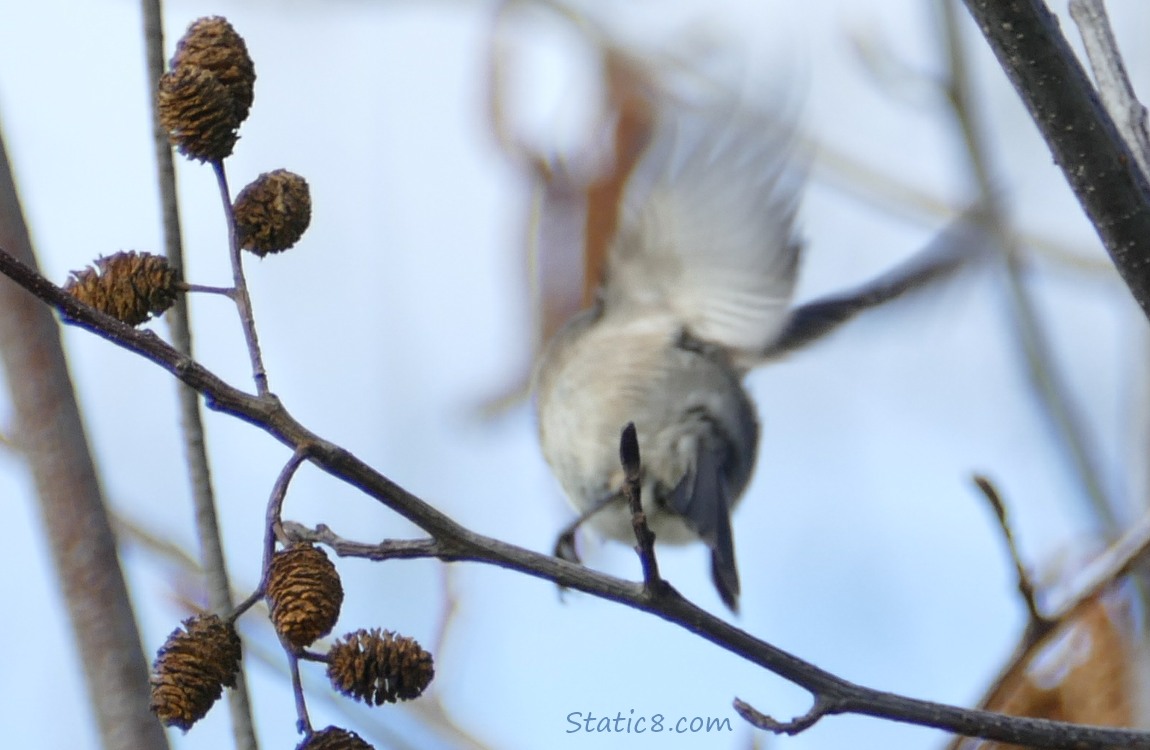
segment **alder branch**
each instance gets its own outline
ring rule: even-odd
[[[854,713],[940,729],[962,735],[1044,748],[1081,750],[1150,747],[1150,733],[1078,725],[1039,719],[1014,717],[934,703],[875,690],[852,683],[753,636],[693,604],[668,585],[649,588],[642,583],[618,579],[551,556],[524,549],[468,530],[337,445],[321,438],[296,421],[271,392],[255,395],[238,390],[148,330],[137,330],[83,304],[8,253],[0,249],[0,272],[58,310],[66,319],[158,365],[203,395],[209,408],[235,416],[259,428],[295,451],[307,451],[307,460],[329,474],[357,488],[423,529],[433,540],[407,545],[403,556],[481,562],[519,572],[651,613],[810,691],[816,708],[796,722],[773,722],[779,729],[796,731],[811,726],[824,715]],[[347,546],[329,532],[330,546],[340,556],[387,557],[387,552],[356,543]],[[743,715],[766,717],[741,700],[735,704]]]
[[[1042,0],[963,0],[1048,144],[1053,155],[1119,271],[1144,313],[1150,316],[1150,186],[1061,31],[1058,22]]]

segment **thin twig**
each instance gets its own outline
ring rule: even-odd
[[[137,330],[85,305],[6,252],[0,250],[0,272],[57,309],[71,321],[155,363],[204,395],[210,407],[247,421],[293,449],[311,445],[310,461],[318,468],[355,487],[426,531],[435,540],[425,546],[428,555],[446,561],[473,561],[494,565],[563,585],[655,615],[792,682],[839,707],[839,713],[854,713],[940,729],[959,734],[1037,747],[1090,749],[1114,747],[1133,748],[1150,746],[1150,733],[1085,726],[1047,720],[1015,717],[923,701],[856,685],[755,637],[686,600],[672,588],[664,586],[659,597],[651,597],[644,585],[621,580],[556,558],[512,545],[467,529],[379,473],[346,450],[319,437],[295,420],[272,393],[255,396],[239,391],[147,330]],[[339,545],[331,548],[342,555]]]
[[[741,699],[736,698],[733,702],[733,707],[738,714],[754,726],[778,734],[794,735],[808,729],[825,716],[840,712],[841,708],[833,701],[822,696],[817,696],[811,708],[807,713],[786,722],[780,722],[761,712]]]
[[[310,651],[306,649],[302,649],[295,653],[297,658],[301,660],[310,661],[318,663],[331,663],[330,654],[321,652]]]
[[[1016,571],[1018,589],[1028,612],[1028,622],[1024,642],[1031,644],[1040,639],[1056,625],[1056,621],[1042,614],[1037,604],[1036,589],[1019,552],[1007,514],[1006,506],[994,485],[985,476],[975,475],[972,480],[992,506]]]
[[[223,287],[211,286],[181,282],[178,286],[182,291],[213,294],[224,296],[234,300],[236,297],[236,290],[232,287]]]
[[[261,591],[266,589],[277,540],[283,541],[285,537],[281,518],[282,508],[290,482],[301,464],[307,459],[310,447],[305,444],[296,448],[292,455],[277,477],[268,501],[265,522],[265,536],[260,587]]]
[[[294,698],[297,715],[297,731],[308,737],[312,736],[313,731],[308,712],[300,674],[298,657],[289,649],[287,654]]]
[[[660,586],[665,585],[660,576],[654,548],[655,534],[650,528],[641,501],[641,460],[636,428],[634,423],[628,423],[622,432],[620,442],[620,459],[624,472],[623,493],[628,502],[632,518],[632,524],[637,542],[636,551],[639,557],[642,569],[644,585],[650,594],[654,595],[658,593]]]
[[[254,606],[259,603],[264,596],[265,585],[260,585],[246,598],[234,607],[233,611],[226,618],[228,622],[234,623],[246,612]]]
[[[319,524],[313,529],[292,521],[284,521],[282,525],[285,536],[293,542],[307,542],[324,544],[334,549],[341,555],[379,561],[399,559],[421,559],[439,557],[444,551],[442,546],[433,539],[401,540],[387,540],[377,543],[358,543],[350,541],[337,534],[325,524]]]
[[[267,375],[264,365],[256,331],[252,305],[243,269],[242,254],[225,168],[222,161],[214,161],[212,164],[217,180],[228,231],[229,255],[232,268],[235,294],[233,298],[238,309],[251,364],[253,378],[259,395],[266,395],[269,391]]]

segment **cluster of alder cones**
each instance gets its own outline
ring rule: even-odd
[[[414,640],[381,629],[357,630],[337,639],[323,655],[304,650],[331,632],[339,617],[344,592],[336,568],[323,551],[309,544],[295,544],[275,553],[263,578],[270,618],[285,649],[298,656],[326,663],[329,679],[337,692],[373,705],[412,699],[422,694],[434,676],[433,658]],[[179,42],[157,92],[158,115],[172,145],[188,158],[212,164],[218,169],[238,141],[238,129],[252,108],[255,70],[243,39],[224,18],[212,17],[196,20]],[[234,687],[242,659],[241,642],[234,625],[238,612],[227,618],[205,613],[186,619],[159,650],[153,666],[151,709],[163,723],[186,730],[205,715],[226,687]],[[65,288],[78,300],[133,327],[167,311],[189,287],[163,256],[131,251],[98,258],[92,267],[73,272]],[[240,192],[230,208],[236,246],[262,257],[288,249],[299,240],[311,221],[311,199],[306,179],[281,169],[261,175]],[[318,731],[308,730],[298,750],[364,750],[372,747],[354,733],[335,726]]]

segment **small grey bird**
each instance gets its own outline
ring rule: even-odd
[[[573,558],[573,531],[585,520],[606,537],[634,542],[631,517],[622,493],[623,477],[618,454],[621,430],[633,421],[641,450],[643,506],[658,542],[683,543],[701,539],[710,549],[713,581],[723,602],[735,612],[740,590],[730,516],[749,482],[755,464],[760,430],[755,408],[741,383],[750,368],[816,340],[864,309],[878,305],[958,267],[970,242],[947,235],[899,269],[856,290],[792,308],[801,247],[794,225],[805,171],[793,145],[793,126],[736,109],[695,108],[670,102],[658,110],[651,141],[627,181],[602,283],[594,305],[573,317],[545,346],[536,369],[535,382],[541,448],[570,502],[582,514],[557,543],[556,553]]]

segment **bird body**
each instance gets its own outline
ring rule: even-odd
[[[623,471],[619,462],[619,438],[626,424],[635,423],[640,453],[643,508],[659,542],[680,543],[700,539],[710,548],[713,580],[723,602],[735,611],[740,590],[730,518],[750,480],[758,449],[759,421],[742,381],[751,368],[815,342],[861,312],[887,302],[951,273],[988,247],[981,207],[968,212],[934,243],[902,265],[855,289],[791,307],[802,247],[796,238],[795,219],[805,173],[792,145],[794,127],[784,118],[769,118],[735,107],[694,107],[666,97],[659,100],[651,140],[627,180],[595,305],[572,318],[544,348],[536,368],[535,383],[541,449],[580,518],[608,537],[633,542],[631,515],[622,495]]]
[[[796,195],[784,130],[703,110],[667,109],[656,123],[654,137],[624,190],[618,231],[609,251],[605,276],[594,306],[569,321],[546,346],[537,369],[536,387],[541,447],[572,504],[583,513],[602,508],[586,520],[602,534],[617,539],[633,538],[630,512],[620,496],[624,476],[618,460],[618,439],[625,424],[635,423],[642,459],[641,480],[646,517],[659,542],[682,543],[701,539],[711,548],[713,577],[723,600],[734,609],[739,592],[730,517],[752,475],[760,431],[755,409],[742,385],[743,376],[785,324],[797,268],[798,244],[792,235]]]
[[[618,440],[623,425],[634,422],[643,458],[643,487],[649,521],[660,541],[686,542],[698,537],[682,514],[666,507],[670,495],[691,472],[698,473],[701,453],[718,452],[730,455],[713,466],[721,471],[723,510],[729,510],[740,497],[753,469],[758,438],[758,421],[738,376],[721,351],[690,342],[672,316],[606,319],[599,308],[583,312],[556,336],[550,348],[553,365],[539,380],[540,433],[544,454],[579,510],[586,510],[605,497],[619,493],[623,479],[618,453]],[[592,526],[609,537],[626,539],[633,534],[629,510],[621,503],[588,519]]]

